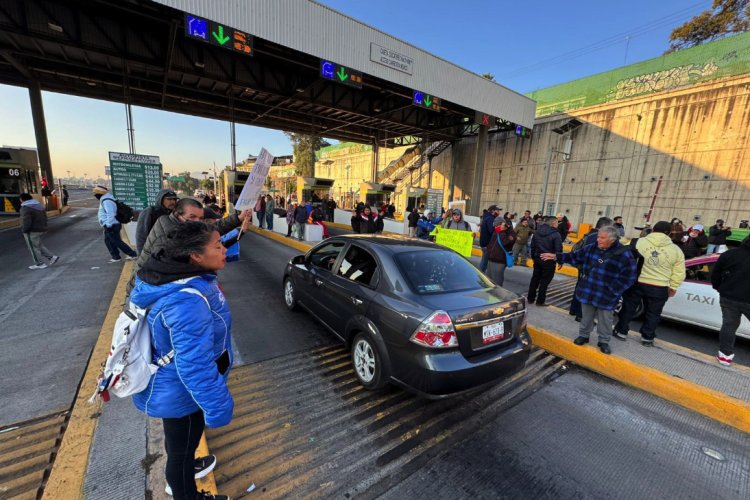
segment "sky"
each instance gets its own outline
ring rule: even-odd
[[[322,0],[321,3],[478,74],[492,73],[500,84],[524,93],[659,56],[668,48],[671,30],[711,6],[711,0],[635,0],[621,1],[583,0],[564,2],[549,0],[527,0],[523,2],[500,0],[383,0],[372,2],[360,0]],[[125,105],[45,92],[43,98],[53,169],[57,177],[76,176],[103,177],[108,151],[128,151]],[[229,123],[138,107],[133,107],[136,153],[160,156],[166,172],[198,172],[212,169],[214,162],[219,169],[231,162]],[[27,89],[0,84],[0,145],[36,147]],[[264,147],[276,156],[292,154],[291,144],[281,131],[236,125],[238,161]]]

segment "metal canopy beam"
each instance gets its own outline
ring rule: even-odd
[[[319,77],[319,59],[258,38],[254,40],[254,58],[185,38],[183,13],[145,0],[26,0],[22,2],[4,3],[0,12],[0,83],[29,87],[35,79],[44,90],[167,110],[180,113],[223,120],[233,119],[238,123],[372,144],[408,144],[412,137],[429,137],[433,140],[452,140],[462,135],[467,120],[473,119],[474,111],[443,100],[443,109],[438,113],[411,105],[412,90],[367,75],[362,89],[350,88]],[[234,106],[227,105],[229,96]]]

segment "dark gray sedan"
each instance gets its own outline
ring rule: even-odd
[[[454,394],[507,377],[523,368],[530,352],[531,341],[526,329],[526,311],[524,298],[495,285],[465,259],[449,249],[430,243],[403,237],[354,235],[332,237],[303,254],[292,258],[286,268],[283,281],[285,303],[291,311],[301,305],[345,342],[351,351],[352,360],[358,380],[368,389],[379,389],[390,381],[426,397],[441,397]]]

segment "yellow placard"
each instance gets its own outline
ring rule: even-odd
[[[474,236],[473,232],[447,229],[437,226],[431,234],[435,235],[435,241],[436,243],[449,248],[466,257],[470,257],[472,251]]]

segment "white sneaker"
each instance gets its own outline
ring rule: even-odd
[[[132,260],[136,260],[138,258],[134,256],[127,256],[127,255],[123,258],[128,261]]]
[[[53,265],[54,264],[59,260],[59,256],[54,255],[56,256],[51,257],[49,261],[49,265]]]
[[[207,455],[209,456],[200,457],[195,459],[195,479],[200,479],[206,476],[213,471],[217,463],[215,455]],[[170,496],[174,496],[172,490],[167,482],[165,489],[165,493]]]
[[[121,262],[122,260],[121,258],[115,259],[113,258],[109,260],[108,263],[114,263]]]
[[[28,268],[33,270],[40,269],[44,269],[48,267],[48,265],[43,263],[35,265],[33,265],[28,267]]]
[[[734,354],[728,355],[726,355],[720,351],[719,350],[717,357],[717,359],[722,366],[731,366],[733,359],[735,355]]]

